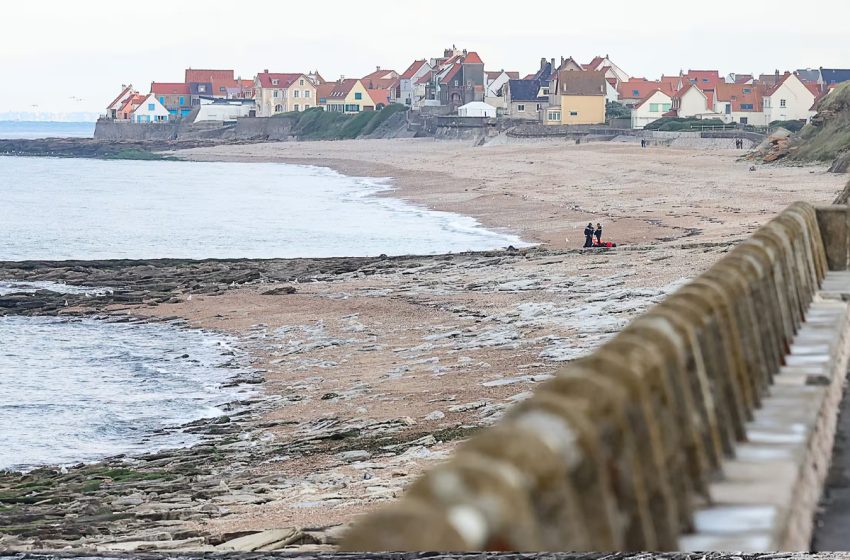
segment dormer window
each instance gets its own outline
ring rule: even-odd
[[[279,80],[277,79],[271,79],[272,85],[276,86],[279,85]]]

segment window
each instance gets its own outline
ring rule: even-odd
[[[659,112],[659,110],[660,104],[656,103],[651,103],[650,106],[650,112],[657,113],[655,112]]]
[[[748,94],[752,92],[753,91],[749,88],[743,88],[743,90],[742,90],[744,94]]]
[[[278,104],[276,106],[275,104],[274,112],[282,112],[283,110],[283,109],[282,105]]]
[[[749,103],[751,104],[741,104],[741,110],[753,110],[753,104]]]
[[[576,117],[578,116],[578,112],[576,111],[571,111],[570,114],[571,117]]]
[[[310,109],[310,105],[309,104],[305,104],[304,107],[305,112],[306,110]]]
[[[703,78],[702,81],[703,83],[707,83],[710,81],[706,78]]]
[[[225,86],[220,86],[219,90],[221,94],[226,92],[226,90]]]
[[[303,93],[305,94],[303,96],[306,98],[310,98],[310,92],[309,90],[305,90]]]
[[[165,99],[162,95],[159,99],[159,100],[161,104],[165,104]]]
[[[300,108],[299,104],[295,104],[294,107],[294,111],[298,112],[300,109]]]
[[[670,111],[672,107],[672,104],[668,103],[664,103],[663,105],[662,103],[662,110],[665,112]]]
[[[206,88],[205,84],[199,84],[198,87],[198,92],[200,93],[204,93],[206,92]]]
[[[304,81],[302,78],[299,83],[300,86],[303,86],[304,85]]]
[[[276,98],[279,96],[279,91],[277,90],[273,90],[273,97]]]
[[[179,100],[179,105],[183,106],[185,103],[185,99],[184,97],[180,97]]]
[[[633,97],[638,98],[640,97],[640,91],[638,90],[633,90],[632,93]],[[565,91],[566,91],[566,86],[564,87]]]
[[[748,118],[746,117],[741,117],[740,120],[740,124],[747,125],[748,123]]]
[[[456,88],[459,84],[459,81],[458,80],[454,80],[454,85]]]
[[[272,79],[271,82],[273,86],[275,86],[279,84],[279,80],[277,79]]]
[[[786,108],[786,100],[784,99],[780,99],[780,107],[784,108],[785,106]]]
[[[542,105],[541,104],[537,104],[536,106],[536,110],[539,111],[542,109]]]
[[[520,112],[524,112],[525,110],[525,105],[523,104],[518,104],[517,107],[517,111]]]
[[[151,112],[155,111],[156,107],[157,106],[153,103],[149,103],[148,106],[148,111],[152,111]]]
[[[294,90],[293,92],[293,96],[294,98],[298,98],[300,93],[298,90]]]
[[[357,100],[362,100],[362,93],[360,92],[355,92],[354,99]]]
[[[548,121],[560,121],[561,119],[561,115],[560,111],[549,111],[547,117]]]
[[[359,112],[360,110],[360,105],[358,104],[346,104],[344,107],[345,112]]]

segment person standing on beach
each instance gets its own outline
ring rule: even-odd
[[[601,244],[602,228],[601,223],[597,223],[596,226],[596,230],[595,228],[594,234],[596,238],[597,244]]]
[[[593,241],[594,229],[592,223],[588,223],[584,231],[585,237],[585,241],[584,248],[591,247],[593,246]]]

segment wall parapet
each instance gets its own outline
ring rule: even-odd
[[[808,549],[814,511],[823,486],[848,359],[850,324],[842,281],[850,287],[848,268],[850,213],[847,206],[818,207],[795,202],[706,271],[640,317],[590,355],[570,363],[510,411],[503,420],[462,444],[451,459],[414,482],[401,500],[366,515],[349,532],[341,548],[350,551],[422,550],[675,550],[681,548],[744,550]],[[757,528],[737,534],[717,519],[733,519],[757,517]],[[830,275],[831,294],[820,288]],[[792,459],[760,459],[760,454]]]

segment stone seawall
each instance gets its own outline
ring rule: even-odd
[[[716,265],[639,318],[589,356],[572,362],[515,408],[500,423],[467,441],[449,462],[431,471],[410,487],[402,501],[368,515],[350,531],[342,547],[351,550],[808,550],[815,508],[824,483],[840,397],[847,370],[850,329],[848,318],[848,206],[817,209],[796,202],[719,261]]]

